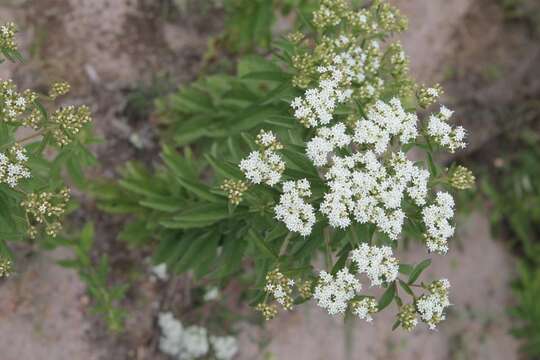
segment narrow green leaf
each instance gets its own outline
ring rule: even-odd
[[[394,298],[396,293],[396,285],[394,281],[387,289],[381,297],[378,303],[378,311],[381,311],[389,305],[390,305]]]
[[[423,271],[431,265],[431,259],[427,259],[415,266],[415,267],[411,272],[409,276],[409,278],[407,284],[411,285],[412,284],[416,281]]]
[[[254,230],[249,230],[248,235],[249,233],[249,237],[265,257],[271,258],[277,261],[278,260],[278,256],[276,252],[272,249],[270,247]]]

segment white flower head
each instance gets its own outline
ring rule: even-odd
[[[244,173],[247,179],[256,184],[266,183],[267,185],[274,186],[281,180],[281,176],[285,168],[285,164],[279,155],[273,151],[269,150],[263,151],[254,151],[249,154],[247,158],[243,159],[240,163],[240,168]]]
[[[437,192],[435,204],[425,207],[422,212],[423,221],[426,227],[426,232],[425,236],[426,240],[426,244],[430,252],[436,252],[444,255],[448,250],[447,240],[454,235],[454,228],[450,222],[454,214],[454,200],[450,194],[446,192]]]
[[[367,244],[363,243],[356,249],[352,251],[351,256],[352,261],[357,265],[359,273],[365,274],[370,280],[373,286],[377,286],[394,281],[398,275],[398,261],[393,257],[393,253],[391,248],[387,246],[378,247],[376,246],[370,246]]]
[[[238,351],[238,343],[235,337],[229,336],[210,336],[210,342],[212,346],[215,356],[217,360],[231,360],[235,356]]]
[[[309,235],[315,222],[315,215],[313,206],[305,201],[305,198],[309,198],[311,194],[309,182],[305,179],[285,182],[283,186],[284,193],[280,196],[280,200],[274,209],[276,215],[276,219],[284,222],[288,229],[293,232],[297,232],[304,236]]]
[[[319,282],[315,289],[313,297],[316,299],[319,306],[327,310],[330,315],[341,314],[345,312],[349,304],[349,301],[353,299],[361,289],[361,285],[357,279],[351,274],[347,268],[343,268],[334,276],[324,271],[321,271],[319,277]]]
[[[428,288],[430,294],[422,295],[416,302],[416,306],[422,320],[427,323],[430,329],[435,329],[437,324],[445,319],[445,310],[450,304],[448,297],[448,295],[450,284],[447,279],[442,279],[432,283]]]

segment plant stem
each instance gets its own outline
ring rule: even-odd
[[[290,240],[294,234],[291,232],[289,232],[284,241],[280,249],[279,253],[279,257],[283,256],[285,253],[287,249],[288,245],[290,241]]]
[[[353,350],[354,324],[354,320],[355,320],[350,312],[346,312],[344,320],[344,334],[345,360],[353,360]]]
[[[330,231],[329,227],[325,227],[323,231],[324,239],[326,247],[325,255],[326,265],[327,269],[330,271],[332,267],[333,262],[332,260],[332,256],[330,246]]]
[[[21,143],[32,139],[42,135],[45,131],[45,129],[42,129],[33,134],[28,136],[21,139],[16,140],[16,142]]]

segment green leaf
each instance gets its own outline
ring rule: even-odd
[[[202,204],[200,205],[195,205],[175,216],[170,220],[161,221],[161,224],[168,228],[177,229],[183,229],[198,228],[208,226],[225,219],[229,217],[229,213],[227,204]]]
[[[334,265],[331,272],[333,276],[334,275],[340,270],[344,267],[352,247],[350,243],[348,243],[340,252],[340,256]]]
[[[431,259],[427,259],[415,266],[415,267],[411,272],[409,276],[409,278],[407,284],[411,285],[412,284],[416,281],[423,271],[431,265]]]
[[[241,79],[259,80],[263,80],[277,82],[288,82],[292,79],[292,75],[287,73],[283,71],[260,71],[248,73],[242,76]]]
[[[216,248],[219,237],[218,232],[212,231],[210,233],[206,233],[194,240],[190,241],[190,245],[185,253],[181,258],[172,268],[174,272],[179,273],[186,271],[191,268],[200,260],[199,256],[201,252],[204,252],[205,247],[211,247]]]
[[[176,179],[186,190],[195,195],[200,199],[208,201],[212,203],[220,203],[225,204],[228,202],[224,196],[219,196],[211,192],[209,188],[193,181],[188,180],[177,176]]]
[[[266,257],[271,258],[277,261],[278,257],[277,252],[270,247],[252,228],[248,233],[250,238],[258,249],[260,250],[262,255]]]
[[[408,275],[412,272],[414,268],[412,265],[406,264],[399,264],[399,272],[403,274]]]
[[[399,279],[399,283],[400,285],[409,295],[414,296],[414,292],[412,290],[403,280]]]
[[[431,174],[432,177],[437,177],[438,173],[437,167],[434,162],[432,155],[428,151],[427,155],[428,157],[428,162],[429,170]]]
[[[86,223],[82,230],[80,234],[80,245],[82,249],[88,253],[90,252],[94,239],[94,228],[93,223],[89,222],[87,223]]]
[[[161,196],[155,196],[155,195],[145,200],[139,201],[140,205],[151,209],[158,210],[163,212],[172,213],[176,212],[180,210],[185,207],[184,201],[173,197]]]
[[[378,303],[378,311],[381,311],[389,305],[390,305],[394,298],[396,293],[396,286],[395,282],[393,282],[382,295]]]
[[[237,180],[239,179],[243,179],[243,175],[237,166],[232,165],[224,161],[220,161],[214,157],[211,156],[207,154],[204,156],[216,172],[220,174],[226,178]]]

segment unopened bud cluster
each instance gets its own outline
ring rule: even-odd
[[[47,192],[29,194],[25,200],[21,204],[24,209],[25,209],[31,223],[29,227],[28,234],[31,238],[35,238],[37,234],[37,230],[36,225],[45,225],[45,233],[49,236],[55,237],[61,229],[60,219],[64,214],[70,199],[70,194],[69,189],[65,188],[57,193]]]
[[[465,190],[473,188],[476,180],[471,170],[470,170],[465,167],[460,165],[454,170],[450,176],[450,185],[455,188],[459,190]]]
[[[313,281],[309,280],[308,280],[301,282],[298,287],[298,291],[300,295],[303,299],[308,299],[312,297],[313,295]]]
[[[221,190],[227,192],[230,203],[234,205],[238,205],[242,200],[243,193],[247,191],[248,187],[247,183],[241,180],[236,180],[226,179],[220,187]]]
[[[53,83],[49,91],[49,97],[54,101],[57,97],[65,95],[69,92],[71,88],[69,84],[69,83],[63,81],[61,82],[57,82]]]
[[[266,321],[273,319],[277,315],[278,311],[276,306],[272,304],[261,303],[256,306],[256,310],[260,312]]]
[[[11,260],[3,256],[0,256],[0,278],[9,276],[12,270],[12,264]]]
[[[294,32],[287,35],[287,39],[293,43],[296,44],[300,43],[304,38],[304,35],[300,32]]]
[[[74,137],[76,137],[84,126],[91,121],[91,116],[90,109],[84,105],[79,107],[69,106],[58,109],[52,114],[51,121],[55,126],[53,132],[53,137],[60,146],[66,145],[71,142]]]
[[[398,320],[403,328],[408,331],[412,331],[416,326],[418,322],[416,314],[416,310],[413,304],[406,304],[401,306],[400,310],[398,314]]]

